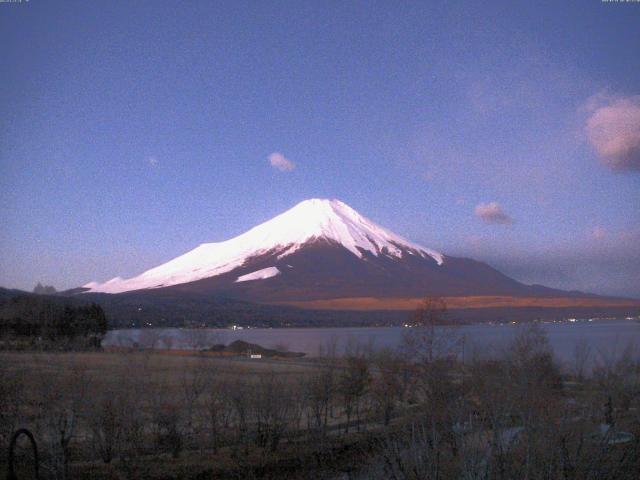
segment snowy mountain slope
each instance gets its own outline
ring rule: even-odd
[[[136,290],[163,288],[200,281],[239,270],[261,257],[273,258],[271,265],[261,266],[262,274],[254,269],[255,277],[249,272],[232,278],[234,283],[250,280],[266,280],[278,275],[279,271],[274,265],[306,246],[320,241],[339,246],[351,253],[354,259],[364,260],[369,257],[402,260],[411,256],[442,267],[444,260],[443,255],[430,249],[414,244],[367,219],[347,205],[337,200],[312,199],[304,201],[287,211],[239,236],[224,242],[204,244],[181,256],[130,279],[117,277],[104,283],[91,282],[83,286],[84,291],[111,293],[118,293]]]

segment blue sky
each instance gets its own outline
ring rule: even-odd
[[[150,2],[33,1],[0,5],[0,286],[31,289],[37,281],[65,288],[117,276],[132,276],[203,243],[228,239],[310,197],[339,198],[380,224],[412,240],[450,254],[484,260],[522,281],[640,298],[640,3],[604,3],[599,0],[572,2]],[[283,156],[275,166],[268,160],[274,152]]]

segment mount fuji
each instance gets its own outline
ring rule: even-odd
[[[287,211],[239,236],[224,242],[203,244],[183,255],[130,279],[114,278],[102,284],[92,282],[83,286],[93,292],[115,293],[152,288],[160,288],[189,283],[226,274],[230,272],[243,273],[235,276],[234,282],[261,280],[277,276],[293,267],[284,260],[311,247],[323,244],[347,251],[359,260],[365,261],[370,257],[382,256],[399,259],[408,254],[435,261],[440,266],[443,262],[443,256],[435,251],[411,243],[367,219],[347,205],[337,200],[312,199],[304,201]],[[244,274],[247,269],[265,262],[273,265]]]
[[[329,301],[354,298],[363,299],[415,298],[430,295],[452,297],[486,296],[513,297],[561,297],[590,296],[576,292],[566,292],[536,285],[526,285],[506,276],[488,265],[471,259],[451,257],[412,242],[378,225],[339,200],[310,199],[232,239],[223,242],[203,244],[181,256],[130,279],[117,277],[104,283],[90,282],[77,290],[84,292],[118,294],[129,292],[163,292],[208,295],[262,303],[285,303]]]

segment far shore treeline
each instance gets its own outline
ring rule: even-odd
[[[35,348],[64,350],[69,349],[93,349],[100,348],[100,343],[108,328],[108,322],[103,309],[100,305],[93,303],[74,305],[62,298],[37,295],[20,294],[0,299],[0,348],[8,349]]]

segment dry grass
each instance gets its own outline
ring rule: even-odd
[[[190,371],[197,368],[208,368],[217,373],[232,376],[252,376],[258,374],[269,374],[303,376],[314,369],[313,365],[306,366],[299,358],[293,363],[283,360],[246,360],[238,358],[229,358],[185,351],[159,351],[152,352],[79,352],[75,353],[27,352],[0,352],[0,367],[8,373],[18,373],[23,378],[46,376],[64,376],[73,368],[80,366],[89,379],[101,383],[128,370],[133,374],[143,366],[147,375],[152,378],[159,378],[170,383],[181,381],[185,371]]]
[[[596,297],[584,298],[560,297],[523,297],[501,296],[466,296],[462,297],[442,297],[449,309],[466,308],[531,307],[640,307],[640,301],[631,299],[601,298]],[[279,302],[278,304],[287,305],[310,309],[331,310],[356,310],[363,311],[386,310],[404,310],[408,311],[415,310],[425,298],[388,298],[354,297],[346,298],[292,302]]]
[[[72,353],[30,352],[0,352],[0,380],[15,381],[19,386],[19,395],[12,402],[20,405],[20,413],[16,427],[26,427],[33,431],[45,456],[51,457],[51,445],[45,434],[49,424],[43,422],[50,413],[69,406],[67,395],[71,398],[77,389],[85,389],[77,413],[80,420],[76,426],[71,449],[70,478],[121,478],[123,465],[117,461],[108,465],[102,463],[92,449],[90,421],[97,413],[105,398],[127,396],[132,406],[140,405],[139,417],[144,419],[144,452],[137,459],[136,467],[144,472],[132,478],[189,478],[212,468],[212,453],[208,446],[198,446],[184,430],[184,451],[180,459],[172,459],[169,454],[153,450],[154,432],[151,421],[163,405],[176,405],[183,422],[187,406],[187,394],[193,394],[197,388],[204,388],[194,404],[193,418],[206,423],[207,404],[211,389],[229,389],[243,382],[258,386],[274,381],[284,389],[304,383],[308,375],[318,370],[313,363],[306,364],[298,358],[294,365],[284,360],[253,360],[224,358],[185,352],[161,352],[76,352]],[[230,478],[224,472],[238,467],[230,457],[230,447],[223,445],[215,456],[215,472],[210,478]],[[0,449],[0,478],[4,478],[6,453],[4,443]],[[55,406],[46,404],[50,397],[61,403]],[[225,438],[234,434],[229,430],[224,432]],[[206,426],[197,424],[198,432]],[[221,390],[220,399],[227,398]],[[45,478],[56,476],[49,472]]]

